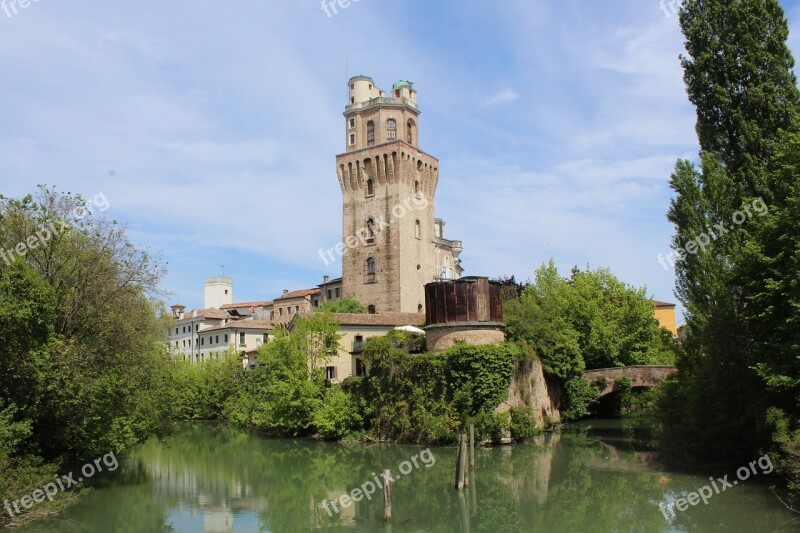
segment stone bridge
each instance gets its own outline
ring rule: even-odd
[[[627,377],[630,381],[632,388],[641,387],[655,387],[672,375],[677,372],[676,366],[660,365],[641,365],[634,366],[607,368],[591,370],[584,372],[583,377],[587,382],[591,384],[604,377],[606,381],[606,386],[600,391],[600,397],[604,396],[614,391],[614,385],[617,380],[623,377]]]

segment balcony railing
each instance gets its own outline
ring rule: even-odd
[[[364,345],[364,341],[354,340],[356,341],[353,341],[352,353],[360,353],[363,351]]]
[[[440,237],[434,237],[434,243],[441,246],[450,248],[454,251],[459,251],[459,252],[463,250],[462,241],[454,241],[450,240]]]
[[[358,102],[347,106],[346,111],[351,111],[365,109],[373,106],[382,105],[407,105],[414,109],[419,109],[416,103],[407,98],[381,97],[377,97],[363,102]]]

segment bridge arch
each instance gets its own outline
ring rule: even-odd
[[[655,387],[668,378],[677,372],[677,367],[668,365],[639,365],[635,366],[618,367],[589,370],[583,373],[583,377],[590,385],[600,380],[605,379],[605,386],[600,390],[599,398],[614,392],[615,382],[625,376],[629,379],[632,388],[643,387]]]

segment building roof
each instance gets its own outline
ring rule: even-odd
[[[656,308],[663,307],[676,307],[676,304],[672,303],[654,300],[651,301],[655,304]]]
[[[184,318],[178,321],[189,320],[198,318],[207,319],[217,319],[221,320],[227,318],[228,318],[228,314],[222,310],[213,308],[199,310],[195,310],[188,312],[184,313]],[[192,316],[195,312],[198,316]]]
[[[276,300],[282,300],[289,299],[300,298],[308,296],[320,294],[319,286],[311,289],[307,289],[290,292],[275,299]]]
[[[226,310],[227,309],[249,308],[251,309],[255,307],[264,307],[268,306],[273,305],[273,301],[259,301],[255,302],[247,302],[227,304],[223,305],[220,309]]]
[[[334,313],[333,316],[344,326],[360,325],[367,326],[389,326],[394,327],[408,325],[419,325],[425,323],[425,315],[416,313],[409,313],[389,312],[391,313],[372,314]],[[310,316],[314,313],[303,313],[298,316],[305,317]]]
[[[233,321],[229,321],[227,324],[223,324],[206,329],[199,333],[203,334],[214,331],[231,330],[237,329],[240,330],[244,329],[251,330],[271,330],[275,327],[271,322],[258,320],[237,320]]]

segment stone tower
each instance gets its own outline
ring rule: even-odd
[[[218,309],[225,305],[231,304],[233,300],[233,279],[222,276],[218,277],[205,278],[204,283],[204,309],[214,308]]]
[[[413,86],[406,80],[394,84],[390,95],[379,89],[370,77],[358,76],[349,80],[349,102],[345,110],[346,152],[337,156],[337,172],[343,196],[343,294],[359,301],[372,312],[425,312],[425,284],[441,278],[444,264],[450,265],[450,270],[444,269],[445,275],[460,276],[459,254],[461,250],[460,242],[445,240],[436,230],[434,215],[434,198],[438,182],[439,164],[437,159],[419,149],[419,111]]]

